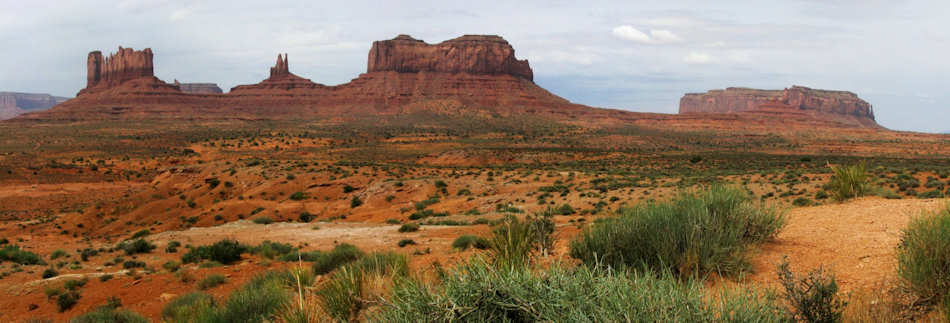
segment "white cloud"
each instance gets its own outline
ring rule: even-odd
[[[692,52],[683,59],[685,63],[692,64],[706,64],[711,63],[715,61],[715,57],[714,57],[707,53],[699,52]]]
[[[551,51],[547,51],[541,54],[535,53],[529,55],[528,58],[530,62],[535,63],[547,62],[560,63],[564,63],[576,65],[591,65],[600,59],[599,55],[592,53],[577,51],[568,51],[555,50]]]
[[[679,42],[683,40],[680,37],[674,33],[668,30],[663,30],[651,29],[649,35],[629,25],[623,25],[616,27],[612,30],[612,34],[617,37],[626,40],[647,44],[661,44]]]
[[[181,8],[183,9],[178,9],[172,12],[169,17],[169,20],[173,22],[181,21],[191,14],[191,10],[186,8]]]

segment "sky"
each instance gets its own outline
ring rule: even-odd
[[[155,75],[166,81],[213,82],[226,90],[236,85],[256,83],[266,78],[278,52],[288,53],[291,72],[323,84],[342,84],[365,72],[368,51],[374,40],[390,39],[404,33],[433,44],[466,34],[497,34],[510,41],[519,59],[529,59],[537,84],[578,104],[645,112],[676,113],[682,94],[736,86],[781,90],[793,85],[851,91],[872,104],[878,123],[891,129],[930,132],[950,131],[950,54],[950,1],[877,0],[699,1],[525,1],[357,1],[167,1],[163,0],[47,1],[0,0],[0,90],[72,96],[85,85],[87,52],[94,50],[114,53],[119,46],[154,50]]]

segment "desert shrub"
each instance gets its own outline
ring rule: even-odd
[[[669,275],[626,273],[593,267],[565,268],[558,266],[537,273],[525,267],[499,268],[480,258],[476,258],[466,264],[460,265],[446,274],[438,285],[412,280],[402,280],[394,286],[391,296],[385,300],[380,311],[372,313],[371,321],[386,322],[454,322],[458,321],[479,322],[708,322],[717,321],[780,322],[785,320],[781,308],[769,299],[744,292],[724,294],[721,306],[705,304],[702,285],[695,283],[681,283]]]
[[[118,249],[122,250],[128,255],[132,255],[142,253],[148,253],[152,250],[156,248],[156,246],[141,238],[133,240],[127,240],[122,242],[118,245]]]
[[[264,216],[260,216],[262,217],[257,217],[252,220],[252,222],[256,224],[260,224],[265,225],[271,224],[275,221],[272,218]]]
[[[419,230],[420,226],[419,224],[415,223],[406,223],[401,226],[398,230],[398,232],[406,233],[407,232],[415,232]]]
[[[806,197],[799,197],[792,201],[792,205],[801,207],[808,206],[814,204],[814,201]]]
[[[598,265],[619,268],[626,266],[662,271],[669,271],[682,278],[714,272],[726,275],[738,273],[748,269],[747,248],[772,237],[784,226],[785,220],[784,214],[774,209],[755,204],[750,196],[740,189],[716,185],[701,191],[683,192],[668,202],[657,203],[649,202],[621,211],[618,217],[604,219],[589,226],[570,244],[570,256],[581,260],[587,265]]]
[[[284,282],[276,275],[259,275],[236,291],[230,294],[226,302],[217,311],[214,322],[261,322],[274,321],[270,319],[282,308],[290,302],[290,295],[284,289]]]
[[[49,256],[49,259],[52,260],[67,256],[67,252],[66,251],[61,249],[56,249],[58,250],[54,250]]]
[[[131,311],[108,306],[102,306],[92,311],[76,317],[68,321],[71,323],[148,323],[149,321],[138,313]]]
[[[944,196],[943,192],[940,190],[931,190],[933,191],[922,192],[917,194],[918,199],[919,198],[925,199],[936,198],[943,198]]]
[[[308,222],[312,221],[315,217],[311,214],[307,212],[302,212],[298,217],[298,221],[301,222]]]
[[[218,274],[212,274],[203,279],[196,285],[199,290],[205,290],[213,288],[226,283],[227,279],[225,276]]]
[[[568,215],[575,214],[576,212],[574,208],[570,205],[565,203],[556,208],[555,212],[559,215]]]
[[[830,166],[834,174],[825,188],[830,191],[835,199],[839,201],[843,201],[852,198],[866,195],[869,191],[869,176],[864,164],[844,166]]]
[[[163,308],[161,318],[167,322],[172,323],[210,322],[214,315],[215,304],[214,300],[210,295],[200,292],[192,292],[180,296],[174,299]]]
[[[321,257],[315,260],[312,266],[314,273],[320,275],[328,273],[339,267],[362,258],[364,254],[361,250],[354,246],[349,244],[343,243],[335,247],[330,251],[322,254]]]
[[[124,269],[143,268],[146,266],[145,262],[132,260],[128,260],[123,263],[123,267]]]
[[[264,258],[269,259],[273,259],[293,252],[296,248],[288,244],[276,242],[272,242],[268,240],[266,240],[254,248],[248,250],[252,253],[257,254]]]
[[[66,291],[66,292],[59,294],[56,301],[59,312],[64,312],[72,308],[79,301],[80,295],[78,291]]]
[[[166,245],[165,252],[168,253],[176,253],[178,249],[181,245],[181,243],[177,241],[171,241]]]
[[[80,259],[83,261],[88,261],[90,257],[92,257],[98,255],[98,250],[90,248],[86,248],[80,251]]]
[[[42,279],[46,279],[58,276],[60,274],[53,268],[46,268],[41,275]]]
[[[410,245],[416,245],[416,242],[412,239],[402,239],[396,244],[400,247],[404,247]]]
[[[550,218],[550,213],[545,213],[545,215],[533,217],[528,217],[523,221],[509,215],[500,226],[494,230],[492,235],[489,239],[491,252],[494,260],[497,265],[508,267],[515,267],[527,265],[534,251],[543,250],[550,245],[554,226]]]
[[[361,285],[363,278],[363,272],[354,268],[344,267],[334,274],[330,280],[323,284],[317,294],[321,298],[324,310],[331,316],[341,322],[347,322],[352,321],[363,307],[363,289]]]
[[[351,186],[352,185],[346,184],[343,188],[343,193],[350,193],[356,190],[356,188]]]
[[[361,258],[357,261],[349,265],[349,266],[360,270],[367,273],[371,273],[379,275],[393,275],[404,276],[408,274],[408,259],[404,255],[392,252],[379,252],[372,253]]]
[[[71,291],[74,291],[79,289],[84,286],[88,281],[89,280],[85,278],[77,280],[73,279],[72,279],[65,281],[63,285],[64,289]]]
[[[39,255],[31,252],[20,249],[20,247],[15,245],[6,245],[2,248],[0,248],[0,262],[4,261],[8,261],[23,265],[35,265],[44,263]]]
[[[848,304],[837,296],[838,288],[835,277],[820,267],[801,277],[797,277],[789,268],[789,263],[784,258],[782,263],[778,267],[778,278],[785,291],[784,297],[786,301],[793,310],[793,316],[797,321],[806,322],[841,322],[842,314]]]
[[[903,232],[900,245],[898,249],[898,273],[901,278],[906,281],[913,291],[926,301],[940,301],[950,293],[950,205],[942,210],[913,218]]]
[[[169,272],[175,272],[179,270],[182,264],[176,261],[168,261],[164,263],[163,262],[162,268],[163,268]]]
[[[298,191],[291,194],[289,198],[292,200],[297,201],[303,200],[307,198],[307,194],[303,192]]]
[[[315,261],[321,257],[322,253],[318,251],[304,252],[295,250],[288,253],[284,254],[279,257],[279,260],[287,262],[302,261],[311,262]]]
[[[142,238],[149,235],[151,233],[150,230],[146,229],[144,229],[135,233],[130,239],[131,240]]]
[[[472,235],[462,235],[457,238],[453,241],[452,246],[455,249],[464,251],[470,248],[482,249],[486,249],[490,247],[490,242],[485,238]]]
[[[351,208],[355,208],[360,206],[364,203],[363,202],[358,196],[353,196],[350,204]]]
[[[247,251],[247,247],[234,240],[225,239],[217,242],[209,246],[200,246],[189,250],[186,254],[182,255],[182,263],[197,263],[203,260],[210,260],[218,262],[222,264],[229,264],[241,259],[241,254]]]

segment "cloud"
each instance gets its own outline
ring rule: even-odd
[[[651,29],[649,35],[629,25],[623,25],[615,27],[612,31],[612,34],[616,37],[626,40],[647,44],[661,44],[679,42],[683,40],[680,37],[674,33],[668,30],[663,30]]]
[[[707,53],[697,52],[692,52],[682,59],[689,64],[706,64],[711,63],[715,61],[715,57]]]
[[[551,51],[547,51],[541,54],[535,53],[528,56],[529,61],[536,63],[546,62],[571,64],[578,65],[591,65],[600,59],[600,56],[596,54],[580,51],[570,51],[555,50]]]
[[[181,8],[183,9],[178,9],[172,12],[169,16],[169,20],[173,22],[181,21],[191,14],[191,10],[186,8]]]

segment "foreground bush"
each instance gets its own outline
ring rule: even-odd
[[[784,259],[777,269],[779,281],[785,290],[785,300],[793,310],[794,317],[797,321],[806,322],[840,322],[847,303],[838,297],[838,287],[835,277],[822,268],[817,269],[802,277],[797,276],[791,272],[788,261]]]
[[[357,260],[363,257],[364,253],[355,246],[344,243],[339,245],[338,245],[328,252],[320,254],[320,257],[314,260],[312,267],[314,273],[319,275],[326,274],[346,264]]]
[[[490,247],[490,243],[487,239],[480,237],[472,235],[462,235],[455,239],[452,244],[452,248],[459,250],[464,251],[470,248],[482,249],[486,249]]]
[[[682,193],[668,202],[642,204],[631,209],[622,210],[620,216],[596,222],[583,231],[570,245],[570,255],[590,266],[606,266],[617,268],[628,266],[653,270],[657,272],[668,271],[682,278],[715,272],[724,275],[733,275],[748,269],[747,252],[751,245],[770,239],[785,225],[784,214],[774,209],[755,204],[743,190],[722,186],[713,186],[703,191]]]
[[[149,321],[138,313],[127,310],[117,309],[110,307],[100,307],[93,311],[74,318],[69,323],[148,323]]]
[[[761,297],[745,292],[724,294],[716,304],[705,304],[701,285],[694,283],[682,283],[669,276],[658,277],[648,274],[625,274],[605,269],[582,267],[572,270],[559,267],[536,273],[525,267],[499,268],[477,257],[469,264],[461,265],[446,275],[441,284],[436,286],[412,280],[404,280],[395,286],[391,297],[385,301],[381,310],[374,314],[373,321],[386,322],[657,322],[780,322],[786,320],[786,313],[769,297]]]
[[[830,191],[835,199],[839,201],[843,201],[851,198],[863,196],[869,193],[869,185],[868,181],[869,177],[864,164],[847,166],[830,166],[834,173],[830,181],[825,188]]]
[[[936,302],[943,301],[950,291],[950,206],[940,211],[920,216],[912,220],[903,232],[901,243],[898,249],[898,273],[911,287],[913,291],[925,300]]]
[[[229,295],[224,304],[216,304],[211,296],[203,293],[191,293],[183,295],[173,300],[163,309],[162,318],[167,322],[181,323],[190,322],[213,323],[250,322],[272,322],[282,308],[290,303],[291,297],[285,286],[282,276],[271,273],[257,276],[239,289]]]
[[[490,250],[496,265],[511,267],[520,267],[527,266],[536,250],[546,254],[553,244],[552,234],[554,230],[554,224],[551,218],[553,213],[549,211],[526,217],[523,221],[513,216],[509,216],[496,228],[488,239]]]

